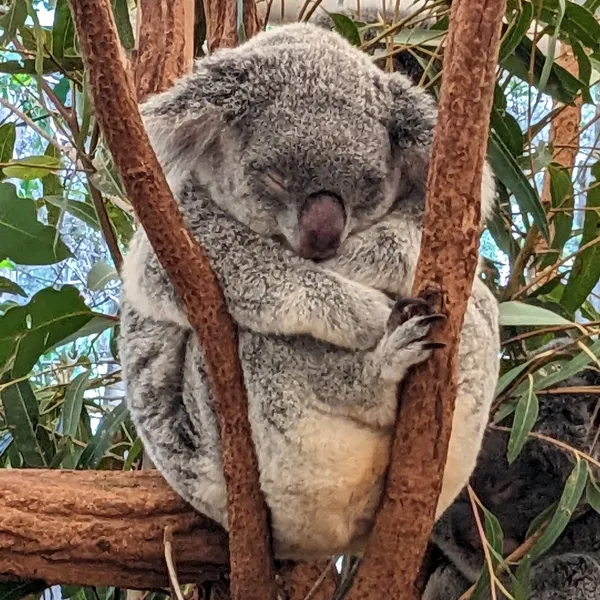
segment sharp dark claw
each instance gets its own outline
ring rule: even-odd
[[[404,299],[397,300],[394,306],[393,311],[402,311],[406,308],[414,306],[418,306],[420,307],[429,309],[429,304],[424,300],[420,298],[402,298]]]
[[[438,313],[430,315],[426,316],[425,316],[421,319],[421,323],[428,324],[436,323],[439,322],[443,322],[447,320],[447,318],[444,314]]]
[[[423,343],[423,348],[428,349],[438,349],[445,348],[447,344],[440,342],[428,342],[424,344]]]

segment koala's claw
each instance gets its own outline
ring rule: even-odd
[[[392,309],[387,325],[387,330],[392,331],[401,325],[416,317],[432,318],[432,322],[438,319],[446,317],[432,314],[432,308],[429,302],[421,298],[415,297],[410,297],[397,300]]]
[[[445,348],[446,344],[442,342],[427,342],[422,346],[426,349],[438,349]]]
[[[438,322],[443,322],[447,320],[447,319],[446,315],[440,313],[436,313],[421,318],[421,322],[423,323],[432,324]]]
[[[409,368],[422,362],[428,358],[433,350],[445,347],[443,343],[431,341],[427,339],[432,324],[446,318],[442,315],[430,315],[413,317],[387,333],[383,338],[374,352],[374,357],[379,363],[379,370],[382,380],[398,383],[403,379]]]

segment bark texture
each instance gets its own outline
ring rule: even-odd
[[[219,48],[232,48],[238,45],[238,33],[237,0],[204,0],[204,8],[206,24],[206,35],[208,52],[212,53]],[[256,6],[255,0],[243,0],[243,21],[245,37],[250,38],[262,29],[262,24]]]
[[[355,584],[348,596],[349,600],[384,598],[407,600],[421,597],[416,584],[432,527],[446,459],[457,387],[456,375],[459,338],[476,268],[480,233],[480,205],[482,170],[486,151],[502,19],[505,9],[505,0],[455,0],[452,4],[448,43],[444,56],[444,68],[438,123],[435,131],[427,187],[426,211],[423,235],[413,294],[423,296],[440,291],[442,310],[448,317],[447,323],[438,329],[439,336],[447,345],[409,377],[404,388],[386,487],[380,511]]]
[[[135,69],[135,83],[138,101],[142,101],[149,95],[157,93],[169,88],[181,76],[192,71],[194,55],[194,0],[139,0],[137,7],[137,57]]]
[[[230,536],[229,545],[233,600],[266,600],[276,595],[264,497],[259,486],[257,460],[252,441],[247,412],[247,402],[237,351],[236,333],[216,278],[205,254],[188,233],[155,155],[151,148],[138,111],[133,85],[121,63],[117,38],[109,0],[69,0],[90,85],[96,116],[108,147],[113,156],[129,198],[156,254],[167,272],[184,304],[190,322],[197,334],[205,355],[219,423],[224,469],[228,492]]]
[[[172,490],[157,472],[23,470],[1,469],[0,475],[0,572],[3,578],[41,579],[50,584],[65,584],[90,586],[113,585],[125,588],[143,588],[168,587],[169,582],[164,558],[163,535],[165,527],[172,527],[174,532],[174,547],[180,583],[191,583],[217,579],[227,572],[227,535],[219,525],[194,511]]]

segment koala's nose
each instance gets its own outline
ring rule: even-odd
[[[299,253],[301,257],[317,261],[325,260],[334,256],[339,248],[344,230],[346,217],[342,202],[337,196],[326,192],[321,192],[308,197],[302,209],[299,221]]]

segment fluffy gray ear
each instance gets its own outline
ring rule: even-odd
[[[407,77],[399,73],[387,75],[392,98],[392,114],[389,128],[392,147],[396,152],[404,173],[410,178],[412,184],[424,190],[426,183],[434,126],[437,119],[437,106],[432,96],[412,83]],[[483,170],[481,205],[482,225],[491,217],[494,206],[496,187],[494,174],[486,159]]]
[[[423,90],[413,85],[407,77],[400,73],[384,74],[384,77],[391,97],[390,116],[388,126],[390,141],[395,160],[401,169],[403,184],[420,193],[424,193],[427,177],[429,162],[432,135],[437,113],[436,105],[430,95]]]
[[[186,166],[189,170],[190,161],[199,162],[204,154],[219,138],[233,121],[245,112],[247,101],[244,91],[244,82],[247,77],[242,68],[227,56],[222,55],[197,62],[197,70],[192,74],[181,79],[170,89],[149,99],[140,106],[140,111],[153,148],[166,175],[171,181],[175,177],[174,173]]]

